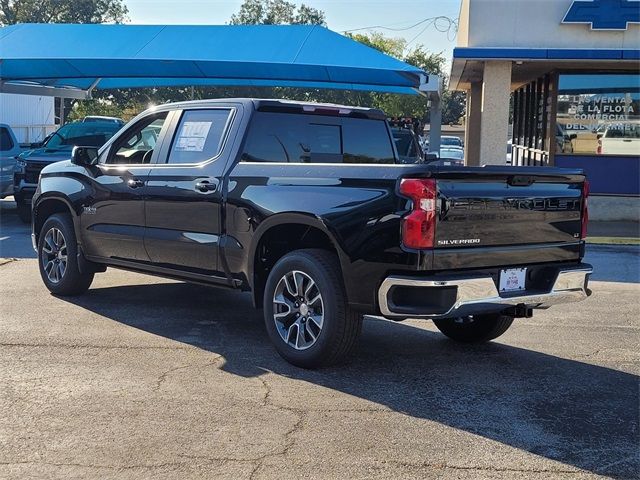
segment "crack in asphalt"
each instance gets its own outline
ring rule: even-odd
[[[158,391],[169,375],[177,371],[186,369],[195,368],[204,368],[210,366],[216,366],[220,361],[225,359],[222,355],[218,355],[215,359],[211,361],[204,364],[191,364],[174,367],[160,374],[158,377],[156,384],[153,389],[154,391]]]
[[[294,435],[302,429],[308,412],[304,410],[291,407],[287,407],[274,404],[270,399],[272,388],[266,379],[262,376],[257,378],[261,383],[264,389],[264,394],[261,405],[264,407],[272,407],[281,410],[287,411],[298,416],[292,427],[284,433],[284,444],[280,450],[267,453],[255,459],[255,465],[249,476],[249,480],[253,480],[263,465],[266,459],[281,456],[286,456],[291,449],[295,444]]]
[[[33,343],[6,342],[4,343],[0,343],[0,347],[35,348],[57,348],[80,349],[100,349],[109,350],[113,349],[134,350],[199,350],[199,348],[192,346],[141,346],[119,345],[96,345],[74,344],[59,344]]]

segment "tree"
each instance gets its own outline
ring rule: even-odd
[[[466,101],[466,92],[445,90],[442,95],[441,103],[442,109],[442,124],[458,124],[465,113]]]
[[[289,24],[326,25],[325,15],[323,11],[302,4],[298,7],[293,3],[283,0],[245,0],[237,14],[232,15],[230,22],[231,25]]]
[[[123,0],[0,0],[0,25],[7,25],[19,23],[122,23],[127,20],[128,10]]]

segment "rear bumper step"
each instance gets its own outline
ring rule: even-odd
[[[440,278],[397,276],[389,276],[382,283],[378,292],[378,300],[381,313],[385,317],[393,319],[416,318],[427,318],[431,319],[450,318],[483,313],[496,313],[516,307],[537,308],[546,308],[553,305],[581,301],[587,298],[592,292],[587,288],[588,277],[592,272],[591,265],[581,264],[574,268],[563,267],[559,270],[551,288],[547,291],[529,291],[526,295],[520,292],[500,295],[492,276],[467,276]]]

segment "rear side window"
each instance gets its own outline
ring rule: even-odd
[[[381,120],[377,120],[346,118],[343,121],[344,145],[344,163],[361,163],[390,164],[395,163],[393,150],[387,127],[385,122]]]
[[[8,151],[13,149],[14,145],[13,140],[7,128],[3,127],[0,127],[0,151]]]
[[[201,110],[187,110],[183,114],[175,134],[167,162],[173,164],[196,164],[213,158],[220,154],[223,146],[225,135],[228,129],[231,117],[231,109],[205,109]]]
[[[241,161],[264,162],[321,163],[395,163],[391,141],[384,121],[345,118],[317,115],[260,112],[256,112],[249,127],[248,134]]]
[[[340,119],[332,117],[277,113],[256,112],[249,127],[247,139],[242,158],[243,161],[264,162],[322,163],[342,163],[342,137]]]

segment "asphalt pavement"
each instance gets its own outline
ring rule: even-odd
[[[18,222],[5,202],[0,202],[0,257],[17,259],[0,265],[0,478],[280,478],[557,478],[640,478],[639,382],[640,366],[640,247],[588,246],[588,260],[595,265],[592,297],[582,303],[559,306],[516,321],[507,334],[484,346],[461,346],[445,339],[430,322],[415,320],[399,323],[367,319],[359,346],[350,364],[317,371],[300,370],[281,360],[270,345],[259,312],[252,309],[248,295],[115,270],[97,275],[90,292],[77,298],[57,298],[49,294],[40,281],[27,227]]]

